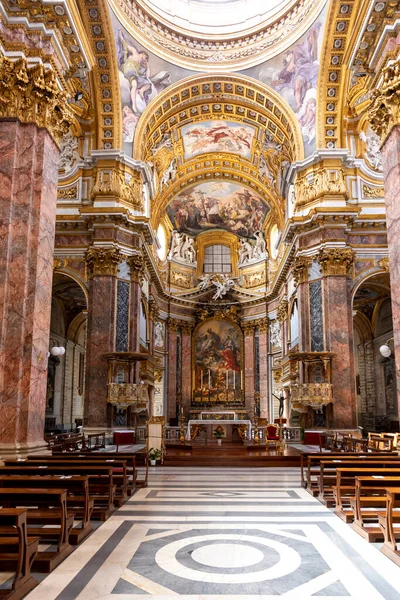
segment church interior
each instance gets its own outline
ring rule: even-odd
[[[192,600],[258,597],[400,599],[400,299],[400,79],[400,2],[393,0],[0,0],[0,599],[125,600],[179,596]]]

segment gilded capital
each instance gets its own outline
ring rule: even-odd
[[[130,266],[130,270],[131,280],[138,283],[142,285],[144,278],[144,274],[145,266],[143,256],[140,254],[135,254],[129,257],[128,257],[127,261]]]
[[[277,318],[280,323],[283,323],[288,317],[288,301],[286,300],[282,300],[279,305],[277,311]]]
[[[92,199],[99,197],[112,197],[127,204],[132,209],[143,212],[142,184],[141,173],[136,170],[133,174],[125,172],[117,168],[109,169],[100,169],[97,171],[95,183],[92,189],[91,195]]]
[[[192,332],[194,328],[194,323],[193,323],[186,321],[181,321],[180,326],[181,326],[181,330],[184,335],[191,335]]]
[[[300,284],[308,281],[308,270],[312,263],[312,258],[305,256],[298,256],[294,259],[293,268],[293,273],[295,284],[296,286]]]
[[[148,299],[148,305],[150,316],[153,321],[157,321],[159,314],[159,309],[155,300],[153,296],[150,295]]]
[[[327,248],[325,249],[321,249],[318,255],[318,261],[321,266],[323,276],[347,276],[349,273],[355,259],[355,252],[350,248]]]
[[[46,128],[58,145],[61,140],[68,132],[73,122],[73,115],[67,102],[67,96],[57,85],[55,73],[50,69],[46,69],[41,63],[29,67],[25,58],[19,58],[15,61],[0,55],[0,118],[15,118],[24,123],[34,123],[39,127]]]
[[[400,55],[396,61],[384,68],[382,72],[382,83],[379,89],[374,90],[371,99],[371,103],[368,111],[370,124],[375,133],[380,137],[383,142],[391,131],[392,127],[400,123],[400,99],[399,95],[400,87]]]
[[[87,252],[85,257],[88,275],[90,279],[96,276],[116,276],[118,271],[118,266],[122,259],[122,254],[118,248],[103,248],[91,247]]]
[[[243,323],[242,323],[241,327],[245,336],[251,336],[253,335],[255,330],[255,326],[254,321],[248,321]]]
[[[180,321],[176,319],[172,318],[168,318],[167,322],[168,326],[168,330],[171,332],[177,332],[180,327]]]
[[[378,265],[387,272],[391,271],[390,270],[389,263],[389,259],[388,257],[384,257],[378,261]]]

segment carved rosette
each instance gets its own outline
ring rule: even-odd
[[[26,59],[20,58],[15,61],[11,60],[4,56],[0,56],[0,118],[16,118],[23,123],[34,123],[39,127],[46,128],[55,141],[59,145],[61,140],[68,132],[73,122],[73,115],[67,102],[67,95],[58,88],[55,73],[50,69],[45,69],[42,63],[29,67]]]
[[[383,69],[382,74],[382,83],[379,89],[375,90],[371,97],[371,104],[368,111],[370,125],[374,132],[380,137],[383,142],[391,131],[392,127],[400,123],[400,99],[399,95],[400,87],[400,55],[395,61]]]
[[[89,280],[97,276],[117,276],[118,266],[123,257],[119,249],[115,248],[110,249],[106,248],[91,247],[87,252],[85,258],[88,276]]]
[[[323,276],[348,276],[355,260],[355,254],[353,250],[349,248],[328,248],[326,249],[321,249],[318,256],[318,260],[321,266]]]
[[[277,318],[280,323],[283,323],[288,317],[288,301],[286,300],[282,300],[279,305],[277,311]]]
[[[140,254],[135,254],[127,258],[128,265],[129,263],[130,269],[131,281],[139,283],[141,286],[143,283],[145,266],[143,256]]]
[[[293,275],[296,287],[300,284],[308,281],[308,270],[312,263],[312,258],[305,256],[297,256],[294,261],[293,266]]]

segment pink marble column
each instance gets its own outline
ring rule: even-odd
[[[269,407],[268,403],[269,393],[268,370],[268,336],[266,327],[261,327],[259,333],[259,348],[260,382],[260,417],[265,418],[269,420]]]
[[[394,335],[394,347],[396,371],[397,395],[399,418],[400,420],[400,240],[400,126],[398,125],[391,130],[382,148],[385,193],[386,215],[389,261],[393,325]]]
[[[43,441],[47,377],[47,360],[51,305],[52,279],[59,150],[48,132],[32,124],[22,124],[14,120],[0,122],[0,362],[0,455],[14,454],[43,446]]]
[[[184,329],[182,331],[182,335],[181,339],[182,347],[182,402],[185,417],[188,416],[191,404],[192,390],[191,354],[192,350],[192,338],[190,329]]]
[[[356,393],[353,348],[353,330],[352,309],[350,285],[350,279],[344,275],[342,276],[328,276],[323,278],[324,311],[326,346],[326,350],[335,353],[332,363],[332,380],[334,401],[333,406],[333,427],[337,429],[356,428]]]
[[[102,356],[105,353],[115,351],[116,292],[117,280],[116,276],[109,274],[96,275],[89,281],[89,292],[87,338],[85,399],[84,412],[84,426],[92,428],[103,428],[108,426],[107,401],[108,368],[107,363]]]
[[[254,340],[254,328],[252,327],[245,330],[244,345],[244,372],[245,394],[245,408],[249,414],[253,414],[255,402],[254,403],[255,387],[255,381],[254,377],[255,373],[255,363]]]
[[[167,373],[167,423],[172,418],[176,418],[176,399],[177,377],[176,369],[177,359],[177,328],[169,323],[168,324],[168,350]]]

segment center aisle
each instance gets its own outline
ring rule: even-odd
[[[140,490],[32,592],[27,598],[31,600],[141,600],[151,598],[159,600],[177,596],[188,600],[254,598],[270,598],[282,595],[287,598],[327,600],[340,597],[368,600],[399,600],[400,570],[375,547],[367,543],[331,512],[300,487],[300,474],[298,468],[216,469],[151,467],[149,487]]]

